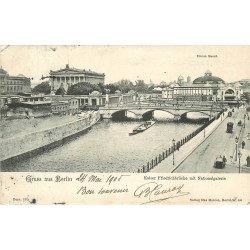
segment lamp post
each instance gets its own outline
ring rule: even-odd
[[[236,135],[235,140],[236,149],[235,154],[235,161],[237,161],[237,148],[239,139]]]
[[[173,144],[173,166],[175,163],[174,153],[175,149],[175,140],[173,138],[172,142]]]
[[[239,159],[239,175],[240,173],[240,166],[241,168],[240,164],[240,160],[242,155],[240,151],[239,151],[238,155]]]
[[[245,128],[245,122],[246,114],[244,114],[244,121],[243,128]]]

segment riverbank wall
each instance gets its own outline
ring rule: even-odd
[[[45,150],[53,145],[57,145],[64,140],[84,131],[92,126],[100,120],[100,111],[91,112],[89,116],[77,119],[75,121],[66,123],[61,125],[44,130],[39,131],[1,140],[0,164],[4,164],[7,161],[15,160],[19,157],[23,156],[27,156],[36,151],[41,151]]]

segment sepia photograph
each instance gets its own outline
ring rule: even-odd
[[[110,173],[244,173],[250,173],[250,63],[249,58],[250,46],[110,46],[74,46],[1,46],[0,61],[0,103],[1,107],[0,134],[1,142],[0,163],[1,172],[87,172]]]
[[[201,1],[121,1],[79,0],[55,2],[51,1],[10,0],[1,2],[0,73],[0,196],[2,249],[17,249],[77,249],[82,246],[88,249],[155,249],[201,249],[244,249],[248,244],[247,227],[249,223],[250,187],[250,53],[248,29],[248,5],[242,1],[223,3],[213,0],[205,4]]]

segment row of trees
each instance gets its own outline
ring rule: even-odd
[[[46,94],[50,94],[51,90],[51,89],[50,85],[48,81],[44,82],[43,82],[37,85],[32,89],[32,93],[34,94],[38,94],[42,93],[48,95]]]
[[[151,93],[154,87],[152,86],[147,85],[144,81],[145,80],[137,80],[134,85],[132,81],[125,79],[119,81],[114,83],[106,84],[105,85],[100,83],[98,85],[85,82],[78,83],[73,85],[69,87],[67,91],[62,87],[57,90],[55,94],[58,95],[62,95],[66,94],[71,95],[87,95],[93,92],[93,91],[97,91],[103,94],[104,94],[108,93],[113,94],[117,91],[121,91],[122,93],[126,93],[131,90],[138,92],[149,93]],[[40,83],[32,89],[32,93],[37,94],[41,93],[48,94],[50,93],[51,89],[50,85],[48,81]]]

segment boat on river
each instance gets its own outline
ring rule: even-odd
[[[151,120],[149,121],[147,121],[143,124],[142,124],[134,129],[133,128],[133,132],[128,134],[131,135],[129,136],[133,135],[143,132],[155,124],[155,121]]]

